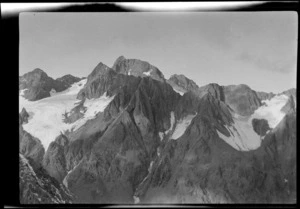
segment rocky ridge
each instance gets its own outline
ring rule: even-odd
[[[249,116],[262,105],[261,100],[273,97],[265,94],[258,94],[246,85],[222,86],[211,84],[201,87],[181,76],[175,76],[167,81],[157,68],[144,61],[119,57],[111,68],[100,62],[88,77],[85,86],[78,92],[77,97],[81,101],[98,98],[105,94],[114,97],[108,106],[76,131],[62,133],[50,145],[47,151],[33,151],[41,150],[39,140],[31,136],[27,141],[23,139],[26,134],[21,125],[28,120],[25,108],[20,115],[20,140],[29,151],[22,153],[33,160],[60,184],[65,184],[75,197],[73,202],[82,203],[132,203],[137,200],[142,203],[255,203],[294,202],[295,198],[295,143],[296,137],[294,99],[293,95],[284,108],[286,115],[276,128],[270,129],[264,120],[252,121],[254,130],[265,138],[258,149],[247,152],[237,151],[218,136],[217,131],[229,137],[231,133],[226,127],[234,124],[233,117],[234,112],[243,116]],[[174,139],[172,137],[185,118],[190,118],[189,123],[178,138]],[[178,85],[185,94],[180,95],[173,90]],[[80,116],[74,116],[69,122],[75,122]],[[80,112],[80,106],[76,106],[76,112]],[[36,144],[31,146],[32,140]]]

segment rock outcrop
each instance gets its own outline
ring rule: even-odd
[[[24,96],[27,100],[32,101],[34,101],[42,99],[51,96],[50,92],[53,89],[57,92],[63,91],[69,87],[67,84],[57,80],[55,80],[47,75],[44,71],[38,68],[36,68],[36,69],[30,72],[25,74],[19,78],[19,90],[25,90],[24,92]]]
[[[237,113],[243,116],[248,116],[252,114],[260,105],[261,107],[261,101],[258,97],[255,91],[254,91],[247,86],[247,85],[242,84],[240,85],[235,85],[225,86],[224,88],[225,102]]]
[[[136,59],[126,59],[122,56],[121,55],[115,62],[113,66],[113,69],[118,73],[135,76],[142,77],[150,76],[152,78],[159,81],[163,82],[165,81],[164,76],[158,68],[148,63],[148,62]]]

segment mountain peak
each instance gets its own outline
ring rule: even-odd
[[[118,57],[114,63],[112,67],[113,70],[116,70],[117,65],[124,60],[126,60],[126,58],[122,55]]]
[[[118,58],[114,64],[113,69],[117,72],[122,74],[135,76],[138,77],[144,77],[149,76],[154,79],[163,82],[165,81],[164,76],[160,70],[156,67],[145,61],[144,61],[137,59],[126,59],[122,56]]]
[[[174,74],[168,79],[168,83],[175,89],[178,91],[186,92],[189,91],[195,91],[200,88],[199,87],[194,81],[181,74]]]
[[[90,75],[87,77],[89,78],[99,75],[104,74],[110,71],[111,70],[113,70],[106,65],[101,62],[94,68],[94,69]]]
[[[45,73],[46,74],[44,71],[39,68],[35,68],[32,72],[33,73]]]

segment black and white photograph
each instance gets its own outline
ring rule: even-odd
[[[96,204],[132,205],[245,204],[297,204],[297,148],[296,144],[297,84],[298,13],[293,11],[206,11],[194,12],[187,9],[182,11],[115,12],[57,12],[27,11],[19,13],[19,143],[19,204]]]

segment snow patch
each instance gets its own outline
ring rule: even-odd
[[[159,158],[160,154],[160,150],[161,149],[157,148],[157,155]]]
[[[159,136],[161,141],[162,141],[164,137],[164,133],[163,132],[159,132]]]
[[[179,138],[179,137],[183,135],[187,128],[190,124],[192,120],[197,114],[193,115],[189,115],[178,121],[175,129],[171,137],[171,139],[175,139],[175,140]]]
[[[185,93],[185,92],[178,90],[175,88],[172,89],[177,93],[179,93],[182,97]]]
[[[171,125],[169,129],[166,131],[165,130],[165,134],[168,134],[173,128],[175,121],[175,116],[173,111],[171,111],[170,121]]]
[[[131,75],[131,69],[129,69],[128,74],[129,75]]]
[[[22,96],[24,96],[26,90],[29,90],[27,89],[24,89],[20,90],[20,91],[19,95]]]
[[[231,126],[225,126],[228,131],[229,131],[230,135],[229,137],[226,136],[221,133],[217,130],[218,136],[234,148],[241,151],[247,151],[257,149],[261,144],[263,137],[259,136],[253,129],[252,125],[251,120],[247,120],[240,118],[233,118],[234,122],[235,123]]]
[[[133,196],[134,200],[134,204],[136,204],[140,203],[140,201],[139,197]]]
[[[150,165],[148,169],[148,172],[150,172],[152,168],[154,161],[151,161]]]
[[[149,70],[151,71],[143,72],[144,75],[149,76],[150,76],[150,75],[153,70],[154,69]]]
[[[266,103],[265,104],[257,109],[252,115],[250,120],[253,121],[251,120],[255,118],[260,119],[265,119],[267,120],[270,127],[271,128],[275,128],[283,118],[285,115],[286,114],[280,110],[284,107],[283,106],[288,102],[288,96],[284,95],[277,95],[275,96],[269,100],[263,100],[262,102]]]
[[[67,189],[68,187],[68,185],[67,180],[69,176],[79,165],[82,161],[82,160],[75,166],[74,167],[74,168],[69,171],[68,172],[67,174],[63,180],[63,183]]]
[[[225,126],[230,133],[230,137],[227,137],[218,131],[217,132],[220,138],[221,138],[233,147],[238,150],[243,151],[247,151],[257,149],[261,144],[261,142],[264,138],[264,136],[259,136],[254,130],[252,125],[252,121],[254,118],[259,119],[264,119],[268,121],[270,128],[274,128],[278,125],[285,115],[285,113],[281,111],[282,107],[288,102],[288,96],[284,95],[277,95],[269,100],[263,100],[264,105],[260,107],[249,117],[246,116],[242,117],[235,113],[233,114],[234,124],[230,126]],[[269,130],[265,133],[267,134],[271,131]]]
[[[62,92],[56,93],[55,95],[36,101],[29,101],[25,99],[22,95],[24,91],[20,93],[19,98],[19,112],[21,112],[23,106],[26,110],[32,117],[28,122],[29,123],[23,125],[24,130],[41,140],[41,142],[46,150],[51,142],[55,140],[55,138],[65,131],[68,130],[77,129],[87,122],[86,121],[94,118],[97,113],[103,111],[107,105],[111,102],[114,97],[107,97],[105,92],[104,95],[97,99],[86,100],[83,106],[87,107],[87,110],[82,118],[71,124],[67,124],[63,122],[63,113],[68,112],[77,105],[75,104],[81,101],[76,99],[78,93],[84,86],[88,79],[85,79],[73,84],[70,88]]]
[[[99,98],[95,99],[86,99],[83,105],[87,108],[85,114],[84,112],[84,116],[80,119],[74,122],[71,127],[68,128],[69,130],[72,129],[76,130],[86,123],[89,120],[94,119],[99,112],[103,112],[104,110],[112,100],[113,100],[114,96],[110,97],[107,96],[105,91],[105,93]]]

